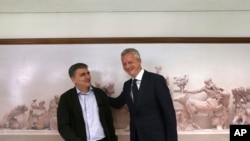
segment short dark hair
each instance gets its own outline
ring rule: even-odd
[[[70,67],[68,72],[70,77],[73,77],[74,76],[77,69],[81,69],[88,68],[88,65],[83,63],[78,63],[74,64]]]

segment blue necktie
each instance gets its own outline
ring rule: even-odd
[[[132,89],[133,97],[134,102],[136,102],[137,94],[138,96],[138,91],[139,91],[136,83],[137,79],[133,79],[132,85]]]

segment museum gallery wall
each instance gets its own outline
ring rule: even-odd
[[[200,11],[202,12],[207,11],[211,12],[212,11],[245,11],[249,10],[250,4],[249,0],[220,0],[222,1],[214,0],[202,0],[204,1],[198,0],[101,0],[103,1],[97,0],[70,0],[72,1],[64,0],[44,0],[40,1],[34,0],[1,0],[0,5],[4,5],[0,8],[0,12],[9,13],[47,13],[51,12],[62,13],[96,12],[140,12],[174,12],[178,11],[185,12],[194,12]]]
[[[119,95],[123,86],[123,82],[130,78],[123,70],[121,65],[120,54],[122,50],[129,47],[135,48],[140,51],[142,59],[142,65],[144,69],[163,75],[166,79],[167,84],[170,89],[176,111],[179,131],[191,131],[207,129],[216,130],[227,130],[230,124],[250,124],[250,82],[249,78],[250,66],[249,62],[250,58],[250,44],[199,44],[195,43],[189,44],[184,43],[172,44],[163,43],[155,44],[129,44],[47,44],[15,45],[0,45],[0,92],[1,96],[0,101],[0,129],[37,130],[57,130],[56,115],[57,102],[63,92],[74,86],[71,81],[68,75],[68,69],[73,63],[82,62],[88,64],[92,79],[92,84],[105,90],[109,96],[115,97]],[[125,105],[121,110],[112,109],[116,128],[129,132],[129,114]]]

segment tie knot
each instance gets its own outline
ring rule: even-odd
[[[133,79],[133,84],[136,84],[137,80],[138,79]]]

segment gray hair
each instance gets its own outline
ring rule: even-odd
[[[134,54],[134,56],[138,59],[140,59],[140,55],[139,51],[134,48],[126,48],[128,49],[124,49],[121,54],[121,56],[123,56],[128,53],[130,53],[130,52]]]

